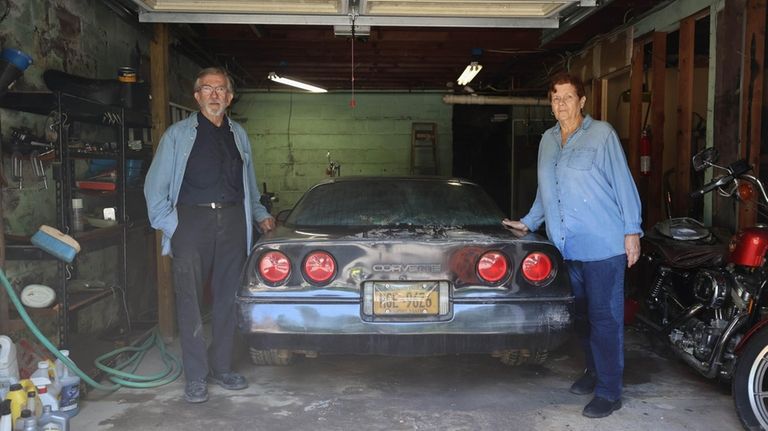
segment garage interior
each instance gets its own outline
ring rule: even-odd
[[[692,173],[691,156],[702,148],[716,147],[724,164],[743,157],[753,166],[753,174],[763,180],[768,166],[768,120],[765,66],[766,0],[563,0],[555,1],[225,0],[0,0],[0,48],[17,48],[32,59],[31,65],[0,84],[13,86],[0,97],[0,138],[2,146],[0,265],[18,294],[29,285],[49,285],[56,293],[55,303],[27,312],[56,347],[70,349],[73,360],[96,378],[104,375],[92,363],[97,356],[120,347],[138,343],[157,331],[164,342],[175,343],[176,326],[169,258],[160,256],[158,238],[148,222],[141,186],[153,153],[166,127],[198,109],[191,90],[198,69],[213,65],[225,67],[235,79],[236,95],[229,114],[249,132],[261,192],[270,197],[273,215],[290,208],[308,187],[331,175],[433,175],[461,177],[482,185],[511,219],[525,216],[536,194],[536,156],[541,133],[555,123],[546,94],[549,76],[565,70],[582,78],[588,92],[585,112],[614,126],[620,138],[643,203],[644,230],[670,216],[689,216],[732,231],[761,222],[753,207],[714,197],[694,201],[687,194],[712,178]],[[30,374],[48,354],[33,336],[4,291],[0,295],[0,332],[15,342],[21,374]],[[72,232],[83,248],[73,263],[65,264],[34,247],[29,240],[42,224]],[[130,428],[129,422],[110,422],[104,412],[72,429],[169,429],[175,411],[151,412],[165,418]],[[79,76],[83,94],[58,94],[57,75]],[[269,78],[277,74],[328,90],[320,95],[289,87]],[[472,64],[483,66],[471,82],[459,85],[456,79]],[[490,422],[474,428],[455,417],[455,429],[490,429],[515,422]],[[119,403],[145,399],[140,392],[122,390],[114,394]],[[345,429],[352,422],[324,423],[313,420],[318,429]],[[417,429],[415,424],[403,419],[380,429]],[[730,417],[709,422],[736,429],[739,420]],[[283,369],[263,383],[270,388],[288,373]],[[160,395],[164,387],[153,390],[163,405],[179,395]],[[101,180],[111,172],[118,178],[108,189]],[[650,171],[641,171],[641,156],[650,156]],[[180,413],[191,425],[195,420],[193,409]],[[288,429],[287,423],[251,429]],[[106,96],[93,89],[97,86],[114,90]],[[644,132],[650,139],[650,149],[640,144]],[[292,429],[307,429],[309,424],[291,423]],[[688,379],[696,376],[673,364]],[[90,410],[86,396],[80,416]],[[318,364],[333,371],[333,361]],[[450,363],[464,369],[467,362]]]

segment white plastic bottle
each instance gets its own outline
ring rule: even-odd
[[[43,406],[43,413],[38,420],[38,430],[43,431],[69,431],[69,417],[61,412],[52,411],[50,406]]]
[[[55,364],[57,379],[61,387],[59,395],[59,410],[71,418],[79,413],[80,381],[80,377],[70,370],[61,360],[57,359]],[[69,350],[60,350],[63,355],[69,357]]]
[[[23,409],[19,418],[18,418],[14,427],[14,431],[27,431],[31,425],[28,424],[32,424],[32,430],[35,430],[37,425],[35,415],[28,409]]]
[[[42,412],[42,406],[39,399],[37,397],[37,393],[34,391],[29,391],[27,394],[28,398],[27,399],[26,409],[30,411],[32,417],[36,417],[38,415]]]
[[[18,383],[20,378],[19,373],[16,349],[16,347],[10,337],[4,335],[0,335],[0,393],[4,392],[0,398],[5,398],[5,394],[9,389],[10,385],[14,383]]]
[[[0,404],[0,431],[12,431],[11,401],[12,400],[3,400]]]

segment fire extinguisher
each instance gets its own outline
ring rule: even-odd
[[[646,176],[650,176],[651,160],[651,142],[650,131],[646,127],[641,134],[639,148],[640,146],[640,171],[641,175]]]

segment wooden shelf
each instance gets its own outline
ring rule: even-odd
[[[68,311],[73,311],[91,304],[101,299],[112,295],[113,291],[110,289],[89,289],[88,291],[69,292],[69,304]]]

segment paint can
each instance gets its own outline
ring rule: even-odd
[[[137,76],[135,68],[131,67],[119,67],[117,75],[119,81],[125,83],[133,83],[137,82]]]

